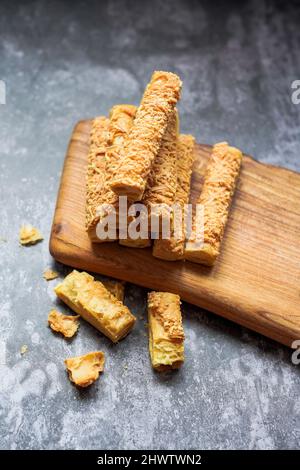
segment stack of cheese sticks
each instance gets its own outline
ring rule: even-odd
[[[195,140],[193,136],[179,133],[179,118],[176,105],[180,97],[182,82],[174,73],[158,71],[154,73],[144,93],[139,107],[125,104],[117,105],[112,108],[108,118],[103,116],[93,119],[91,127],[87,174],[86,213],[86,229],[92,242],[99,243],[105,241],[116,242],[128,247],[143,248],[151,246],[153,257],[171,261],[186,260],[212,266],[220,253],[220,248],[242,160],[242,152],[224,142],[214,145],[197,203],[202,207],[203,223],[201,230],[201,243],[199,244],[199,228],[195,211],[192,220],[190,237],[186,236],[185,208],[190,199],[191,179],[195,153]],[[128,334],[137,320],[123,303],[124,285],[117,281],[105,284],[95,280],[89,273],[73,271],[55,289],[56,295],[74,311],[114,342],[118,342]],[[159,371],[179,368],[184,360],[184,338],[179,295],[166,292],[149,292],[148,299],[149,350],[153,368]],[[78,386],[89,386],[104,368],[104,353],[99,351],[65,361],[71,378]],[[78,317],[70,317],[51,311],[49,317],[49,323],[52,329],[70,337],[78,330]],[[134,207],[138,202],[145,210],[144,216],[147,222],[147,232],[137,239],[128,237],[128,226],[138,220]],[[99,237],[98,226],[113,213],[116,224],[115,230],[108,239]],[[170,237],[162,237],[161,227],[166,218],[171,218]],[[180,230],[175,230],[176,216],[170,209],[175,205],[179,206]],[[120,199],[125,196],[126,220],[121,219],[122,208]],[[152,225],[153,213],[157,220],[155,234]]]
[[[153,256],[166,260],[186,260],[207,265],[213,265],[220,251],[220,247],[242,159],[242,152],[224,142],[215,145],[208,165],[202,191],[197,202],[203,209],[202,242],[199,246],[199,229],[194,217],[190,236],[186,240],[186,227],[182,217],[181,223],[182,230],[174,231],[174,214],[169,211],[175,205],[180,207],[183,218],[185,204],[189,204],[192,169],[195,155],[195,140],[193,136],[179,133],[179,119],[176,105],[180,97],[182,83],[178,76],[173,73],[159,71],[154,73],[144,93],[139,108],[132,105],[116,105],[111,109],[109,117],[98,117],[93,120],[91,129],[87,176],[86,227],[90,239],[97,244],[106,241],[118,241],[121,245],[138,248],[152,247]],[[135,218],[135,212],[131,210],[139,201],[146,210],[144,215],[148,219],[151,212],[158,218],[157,231],[154,235],[149,219],[147,221],[147,234],[132,239],[128,235],[127,228]],[[112,236],[104,239],[97,236],[97,227],[113,208],[116,215],[116,229]],[[121,195],[126,197],[126,205],[125,236],[121,235],[118,214]],[[161,236],[162,221],[167,217],[171,218],[171,229],[170,236],[166,238]]]

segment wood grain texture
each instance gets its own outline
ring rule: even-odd
[[[50,253],[58,261],[76,268],[108,275],[156,290],[164,290],[176,293],[184,300],[218,314],[289,346],[294,339],[300,338],[300,174],[281,168],[261,164],[246,155],[244,160],[238,185],[225,233],[220,255],[214,267],[210,268],[187,262],[169,262],[153,258],[150,249],[136,249],[121,247],[117,243],[91,244],[84,229],[85,211],[85,179],[89,134],[91,121],[83,121],[76,124],[66,156],[50,239]],[[202,176],[212,147],[204,145],[196,145],[196,160],[193,175],[191,200],[195,200],[201,188]]]

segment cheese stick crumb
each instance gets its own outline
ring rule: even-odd
[[[23,355],[26,353],[27,353],[28,349],[28,346],[25,344],[21,346],[20,350],[20,354]]]
[[[48,270],[45,270],[43,274],[43,278],[47,281],[53,280],[57,278],[60,275],[55,271],[50,269],[46,269]]]
[[[33,245],[43,240],[43,237],[38,229],[29,224],[27,225],[23,225],[20,230],[20,243],[23,245]]]
[[[64,361],[69,375],[69,379],[76,385],[80,387],[88,387],[98,379],[99,373],[103,371],[104,368],[105,358],[104,354],[101,350],[96,352],[91,352],[85,355],[77,357],[67,359]]]
[[[79,324],[79,315],[74,316],[70,315],[65,315],[61,313],[54,309],[49,312],[48,318],[48,323],[50,327],[53,331],[61,333],[64,337],[69,338],[73,337],[78,330]]]

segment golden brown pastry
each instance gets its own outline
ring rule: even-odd
[[[43,274],[43,278],[47,281],[53,280],[57,278],[60,275],[55,271],[50,269],[46,269],[48,270],[45,270]]]
[[[22,356],[28,352],[28,347],[25,343],[24,345],[22,345],[20,349],[20,353]]]
[[[69,375],[70,380],[80,387],[85,387],[89,386],[97,380],[99,376],[99,373],[103,371],[104,367],[105,359],[104,353],[100,351],[95,352],[91,352],[83,356],[76,357],[67,359],[64,361]]]
[[[228,218],[231,201],[235,190],[237,180],[239,173],[242,160],[242,152],[236,148],[229,146],[227,142],[222,142],[214,145],[204,179],[203,188],[197,203],[204,206],[204,232],[203,243],[199,243],[195,226],[193,226],[192,236],[186,245],[185,252],[185,259],[205,265],[213,265],[220,251],[220,247],[226,223]]]
[[[143,202],[148,209],[149,217],[149,225],[151,212],[154,226],[148,225],[151,231],[160,233],[162,226],[162,222],[165,218],[167,227],[172,226],[172,213],[171,208],[175,201],[175,197],[177,184],[177,173],[176,164],[177,146],[179,123],[176,107],[170,117],[167,128],[162,139],[160,148],[154,162],[148,178],[147,186],[144,193]]]
[[[23,225],[20,230],[19,239],[21,244],[24,245],[33,245],[43,240],[43,236],[41,234],[39,230],[31,225]]]
[[[176,168],[177,180],[175,202],[183,216],[184,214],[184,206],[189,202],[191,179],[192,170],[194,159],[194,150],[195,140],[193,136],[181,134],[178,139],[177,150]],[[154,241],[153,252],[153,256],[170,261],[184,259],[185,232],[184,217],[182,217],[182,230],[172,234],[171,238],[167,239],[159,239]],[[177,216],[176,215],[174,222],[175,224]],[[180,213],[179,211],[178,217],[180,217]]]
[[[124,232],[120,230],[119,235],[119,244],[127,247],[138,248],[145,248],[151,246],[151,238],[149,234],[149,223],[147,210],[146,212],[139,212],[136,206],[142,203],[131,204],[128,208],[127,223],[124,233],[125,238],[120,234]],[[139,237],[135,239],[132,237],[131,228],[131,224],[133,224],[135,229],[133,233],[135,234],[135,230]],[[145,227],[145,231],[142,234],[142,226]],[[143,204],[143,209],[146,209]]]
[[[66,277],[62,283],[57,285],[54,290],[58,297],[62,300],[73,310],[114,342],[118,342],[122,338],[127,335],[134,325],[136,319],[132,314],[128,308],[106,289],[104,285],[99,281],[95,281],[93,277],[87,273],[74,270]]]
[[[149,334],[149,348],[151,360],[153,368],[159,371],[170,369],[176,369],[180,367],[184,360],[184,330],[183,332],[180,304],[180,297],[175,294],[164,292],[150,292],[148,295],[148,312]]]
[[[129,133],[128,138],[125,144],[124,157],[120,163],[120,166],[111,183],[111,189],[118,195],[126,195],[130,201],[141,201],[146,187],[148,177],[154,160],[157,154],[170,117],[180,96],[181,82],[178,76],[169,72],[158,71],[153,74],[151,80],[146,89],[140,105],[137,111],[134,123]]]
[[[96,227],[100,218],[97,215],[97,209],[102,200],[102,193],[105,180],[105,153],[107,149],[109,133],[109,119],[103,116],[95,118],[92,122],[90,137],[90,141],[88,157],[88,161],[86,181],[86,229],[90,238],[93,239],[95,238]]]
[[[176,163],[177,149],[177,145],[179,122],[177,109],[175,108],[170,117],[167,128],[162,138],[161,145],[150,172],[147,183],[147,186],[144,193],[143,202],[149,209],[158,204],[170,206],[174,203],[177,183]]]
[[[102,193],[98,200],[97,215],[96,220],[101,223],[101,220],[109,215],[114,209],[116,216],[116,222],[118,226],[118,217],[119,197],[111,190],[110,185],[113,178],[123,156],[123,152],[124,142],[132,126],[136,111],[136,107],[132,105],[117,105],[112,108],[110,112],[110,118],[108,130],[109,134],[108,143],[105,155],[105,173]],[[99,239],[96,232],[97,223],[93,232],[90,232],[90,238],[95,242],[113,241],[117,236],[112,240],[110,239]]]
[[[67,338],[73,337],[77,331],[79,326],[79,316],[64,315],[54,309],[49,312],[48,318],[48,323],[51,329],[56,332],[60,333]]]
[[[102,282],[104,283],[103,284],[108,291],[113,295],[120,301],[123,302],[124,300],[125,282],[121,281],[113,280],[106,280]]]
[[[178,113],[176,108],[172,113],[166,130],[164,134],[158,154],[156,157],[148,178],[147,185],[142,202],[147,210],[148,215],[145,220],[148,227],[148,238],[139,238],[135,240],[129,237],[126,239],[119,239],[120,244],[128,247],[143,248],[148,247],[152,244],[150,235],[151,223],[150,215],[152,210],[154,215],[151,217],[156,219],[156,226],[159,232],[161,228],[161,221],[163,217],[170,220],[171,225],[171,213],[169,209],[174,202],[175,197],[177,180],[176,175],[176,156],[178,129],[179,125],[178,118]],[[129,225],[132,219],[129,216],[128,223]]]
[[[124,239],[120,239],[119,242],[120,245],[132,248],[145,248],[150,247],[152,242],[151,241],[150,237],[145,239],[146,238],[130,239],[131,238]]]

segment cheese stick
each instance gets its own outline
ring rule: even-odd
[[[123,230],[120,230],[119,244],[127,247],[138,248],[145,248],[151,246],[152,243],[151,238],[149,235],[149,225],[148,214],[144,205],[142,206],[142,210],[140,213],[139,209],[140,209],[139,205],[144,203],[142,202],[133,204],[128,206],[127,220],[125,219],[124,223],[126,226],[124,232],[125,236],[127,233],[127,238],[123,238]],[[136,235],[141,235],[137,238],[132,238],[131,228],[131,224],[133,224],[135,228]],[[146,229],[142,229],[143,226]]]
[[[176,159],[177,141],[179,122],[176,108],[172,113],[166,130],[162,139],[162,143],[149,175],[146,189],[141,203],[144,204],[148,215],[146,222],[148,226],[148,230],[150,233],[150,221],[151,210],[153,211],[153,215],[157,220],[158,231],[161,227],[161,221],[163,217],[170,218],[171,214],[168,209],[174,204],[177,183],[176,170]],[[120,239],[119,243],[124,246],[140,248],[151,246],[151,239],[150,235],[148,239],[139,238],[135,240],[128,237],[127,239]],[[130,217],[127,222],[130,223]]]
[[[150,247],[152,243],[150,238],[144,238],[132,239],[128,238],[126,239],[120,239],[119,242],[120,245],[132,248],[145,248]]]
[[[171,206],[174,204],[177,184],[177,170],[176,166],[177,146],[179,124],[178,113],[176,107],[170,117],[167,128],[164,134],[159,151],[155,159],[149,175],[146,189],[144,193],[143,202],[147,208],[150,222],[151,210],[160,230],[164,216],[169,222],[171,218]]]
[[[104,367],[105,359],[105,354],[101,351],[97,351],[95,352],[91,352],[79,357],[69,358],[64,361],[69,375],[69,379],[73,382],[78,386],[83,387],[89,386],[97,380],[99,376],[99,373],[103,371]]]
[[[174,294],[165,292],[150,292],[148,295],[148,313],[149,335],[149,346],[150,356],[153,368],[159,371],[170,369],[176,369],[180,367],[184,360],[184,330],[183,332],[180,304],[180,297]]]
[[[129,234],[127,234],[127,238],[120,238],[119,240],[119,244],[123,246],[126,246],[130,248],[146,248],[152,245],[152,241],[149,233],[148,231],[146,237],[142,236],[136,239],[132,238],[129,237]],[[137,223],[137,221],[134,217],[130,216],[129,216],[127,220],[127,231],[130,226],[130,223]],[[148,228],[149,224],[148,217],[145,218],[145,223]],[[141,216],[142,220],[144,216]]]
[[[130,201],[140,201],[143,196],[150,171],[154,160],[157,154],[171,114],[180,96],[181,82],[178,76],[169,72],[158,71],[153,74],[151,80],[146,89],[140,105],[137,111],[134,123],[129,133],[125,146],[124,157],[120,163],[120,166],[111,184],[112,190],[119,195],[126,195]]]
[[[105,155],[105,169],[101,176],[104,180],[102,190],[97,202],[98,204],[95,217],[93,223],[93,230],[89,230],[89,235],[92,240],[99,243],[107,241],[113,241],[117,238],[102,239],[98,238],[96,231],[98,223],[113,210],[116,212],[116,223],[118,223],[118,197],[110,188],[110,184],[113,178],[123,156],[123,151],[124,141],[132,125],[136,111],[136,107],[132,105],[124,105],[117,105],[112,108],[110,112],[110,117],[108,129],[108,140]]]
[[[100,281],[95,281],[92,276],[84,272],[79,273],[76,269],[66,277],[62,283],[57,285],[55,289],[55,294],[73,310],[114,342],[116,342],[123,338],[132,328],[136,320],[127,307],[108,291]]]
[[[175,198],[175,203],[183,216],[179,215],[181,217],[182,229],[174,233],[174,227],[171,238],[167,239],[159,239],[154,241],[153,252],[154,257],[171,261],[174,260],[179,260],[184,258],[185,233],[184,214],[184,207],[189,201],[192,169],[194,160],[194,150],[195,140],[193,136],[181,134],[178,139],[177,150],[176,166],[177,182]],[[173,223],[177,223],[175,219]]]
[[[90,134],[90,142],[88,156],[88,161],[86,181],[86,229],[90,238],[94,239],[97,224],[99,219],[96,214],[97,208],[101,202],[101,192],[102,194],[105,178],[105,153],[107,148],[109,135],[108,133],[109,119],[103,116],[93,119]]]
[[[199,245],[197,241],[197,229],[194,223],[192,234],[190,240],[186,243],[185,256],[186,259],[194,262],[211,266],[213,265],[220,251],[220,247],[226,223],[228,218],[230,206],[239,173],[242,160],[242,152],[236,148],[229,146],[227,142],[222,142],[214,145],[204,179],[202,191],[198,200],[198,204],[203,205],[204,211],[204,232],[203,243]]]

